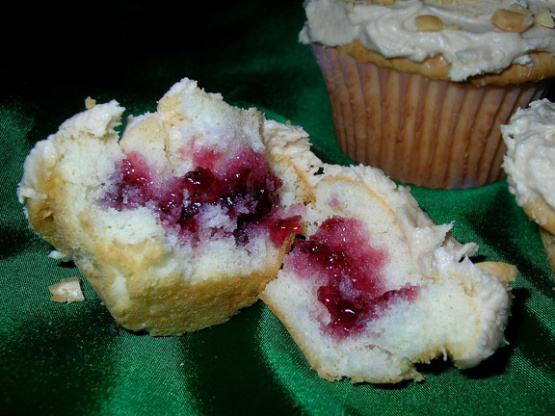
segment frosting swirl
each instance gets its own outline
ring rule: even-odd
[[[301,43],[318,43],[332,47],[345,45],[357,40],[366,48],[387,58],[403,57],[418,62],[440,55],[450,66],[449,77],[454,81],[463,81],[472,76],[500,72],[513,64],[531,65],[530,51],[545,51],[555,56],[555,32],[552,15],[555,11],[555,0],[378,0],[374,5],[370,1],[306,0],[305,5],[307,20],[299,36]],[[522,27],[499,24],[493,17],[500,8],[510,17],[522,18]]]
[[[508,176],[509,190],[515,195],[518,205],[523,206],[541,197],[552,209],[555,209],[555,103],[545,99],[532,102],[528,108],[518,110],[512,117],[509,124],[501,127],[503,137],[508,149],[503,166]]]

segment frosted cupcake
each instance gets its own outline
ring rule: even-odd
[[[555,104],[546,99],[531,102],[529,108],[518,110],[512,117],[509,124],[501,126],[502,135],[508,149],[503,162],[503,167],[506,172],[510,192],[515,195],[517,203],[522,206],[527,215],[540,226],[541,237],[545,247],[551,267],[555,273]]]
[[[555,32],[552,14],[555,9],[553,2],[516,0],[382,0],[374,1],[308,0],[305,4],[307,21],[300,34],[300,41],[310,45],[322,72],[329,92],[338,143],[345,154],[357,162],[379,167],[394,179],[403,182],[431,188],[463,188],[479,186],[501,179],[504,175],[501,165],[506,149],[500,134],[500,125],[507,122],[516,109],[544,96],[555,71]]]

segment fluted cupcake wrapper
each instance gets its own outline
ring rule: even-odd
[[[500,125],[507,123],[514,111],[543,96],[547,88],[547,82],[529,83],[507,86],[490,85],[478,88],[470,84],[430,79],[419,74],[402,73],[394,70],[381,68],[371,63],[358,63],[353,57],[340,54],[337,49],[313,44],[311,48],[325,80],[330,98],[337,140],[342,151],[354,161],[382,169],[387,175],[400,182],[431,188],[465,188],[479,186],[494,182],[504,177],[504,172],[501,167],[506,148],[501,137]]]

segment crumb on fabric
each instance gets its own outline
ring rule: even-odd
[[[59,303],[66,303],[81,302],[86,301],[81,287],[81,283],[79,277],[75,276],[70,278],[61,280],[61,281],[53,285],[49,286],[49,290],[52,295],[51,301]]]

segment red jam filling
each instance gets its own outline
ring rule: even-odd
[[[382,271],[387,258],[387,253],[384,249],[374,248],[368,242],[368,233],[363,223],[353,218],[333,217],[324,222],[313,236],[308,240],[299,242],[286,260],[285,267],[292,268],[300,276],[307,279],[316,279],[319,286],[317,290],[318,301],[324,305],[332,318],[324,328],[325,332],[335,338],[343,338],[351,334],[359,333],[365,328],[367,323],[379,316],[387,309],[401,299],[411,300],[417,297],[418,287],[409,285],[393,290],[386,290]]]
[[[279,206],[280,200],[278,192],[283,183],[272,171],[264,156],[247,147],[238,151],[231,157],[216,153],[212,150],[202,150],[193,154],[193,161],[196,168],[181,177],[174,176],[167,178],[159,178],[140,153],[134,152],[130,153],[117,165],[113,180],[114,185],[107,191],[104,201],[107,205],[120,211],[146,206],[158,214],[160,221],[165,227],[177,230],[182,237],[195,241],[201,228],[205,227],[202,215],[208,207],[218,207],[230,219],[236,222],[236,226],[232,233],[238,245],[248,244],[250,238],[262,232],[268,232],[272,241],[276,247],[282,246],[288,237],[301,231],[300,216],[285,216]],[[223,231],[215,228],[211,232],[215,235]]]

